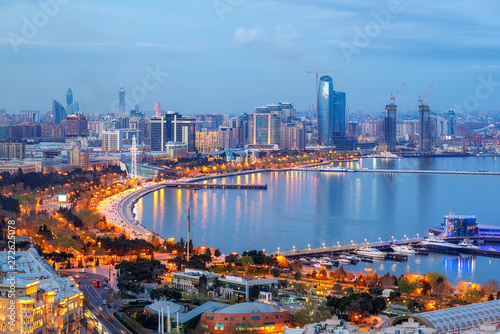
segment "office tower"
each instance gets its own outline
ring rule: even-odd
[[[79,113],[80,109],[79,108],[79,102],[77,101],[74,102],[74,108],[73,106],[74,112],[75,113]]]
[[[88,136],[88,124],[86,119],[84,115],[80,114],[72,114],[67,116],[66,121],[66,136],[69,137],[84,137]]]
[[[318,144],[324,146],[328,146],[332,145],[333,133],[334,98],[333,83],[333,79],[329,76],[321,76],[318,87],[318,95],[317,100],[318,106],[317,110],[318,134]]]
[[[151,120],[150,125],[151,123],[151,151],[156,152],[165,152],[165,144],[170,141],[171,135],[171,122],[170,117],[164,116],[154,116]]]
[[[419,141],[418,152],[429,152],[431,147],[430,114],[430,106],[421,104],[418,108],[419,117],[418,130],[419,137]]]
[[[288,121],[296,117],[296,110],[291,103],[287,102],[280,102],[276,105],[277,104],[270,104],[266,106],[260,107],[256,107],[255,109],[255,113],[270,113],[278,115],[282,121]]]
[[[384,141],[387,146],[387,150],[391,152],[396,152],[396,113],[397,107],[395,104],[386,105],[385,111],[384,126],[383,133]]]
[[[281,120],[278,115],[269,113],[256,113],[254,114],[250,114],[248,120],[248,144],[253,145],[280,145],[280,134]]]
[[[123,113],[125,112],[125,92],[123,87],[120,87],[119,94],[119,111]]]
[[[110,130],[108,131],[103,131],[102,136],[102,150],[104,151],[121,152],[123,147],[123,135],[122,130]]]
[[[161,116],[161,106],[159,102],[158,102],[154,104],[155,114],[157,116]]]
[[[53,100],[53,108],[52,112],[53,116],[54,124],[60,124],[62,119],[63,120],[66,119],[66,111],[62,105],[63,104],[61,104],[55,100]]]
[[[171,122],[172,126],[171,133],[171,141],[179,143],[186,143],[188,146],[188,152],[196,152],[196,120],[193,118],[181,115],[175,112],[169,111],[166,115],[171,117]]]
[[[73,94],[71,89],[69,86],[66,96],[66,103],[67,101],[66,110],[67,114],[71,114],[74,112],[73,109]]]
[[[455,137],[456,120],[455,111],[454,109],[450,109],[446,115],[445,116],[448,122],[448,135],[454,137]]]
[[[334,91],[334,103],[333,126],[333,135],[334,139],[337,137],[345,137],[346,133],[345,118],[346,120],[346,94],[343,92]]]

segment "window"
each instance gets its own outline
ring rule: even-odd
[[[230,317],[230,320],[233,321],[235,319],[232,317]]]
[[[216,323],[215,326],[215,330],[224,330],[224,324],[220,323]]]
[[[252,315],[251,320],[260,320],[260,316],[253,316]]]
[[[269,323],[264,323],[264,326],[266,330],[271,329],[275,329],[275,323],[273,322],[267,322]]]
[[[208,319],[209,320],[214,320],[214,317],[213,316],[209,316]]]

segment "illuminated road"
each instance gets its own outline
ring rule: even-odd
[[[74,277],[76,283],[80,281],[79,287],[91,305],[93,307],[84,313],[89,325],[94,327],[97,333],[122,334],[130,334],[130,331],[123,326],[113,315],[113,311],[109,309],[109,305],[103,305],[103,300],[105,300],[108,292],[104,287],[95,288],[91,281],[98,278],[103,283],[105,277],[101,275],[90,273],[84,273],[76,272],[73,270],[63,270],[60,272],[64,272]],[[102,317],[97,316],[98,312]],[[108,321],[108,317],[113,321]],[[85,278],[86,275],[89,278]]]

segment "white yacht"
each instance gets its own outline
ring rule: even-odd
[[[476,249],[480,249],[480,247],[473,244],[473,241],[469,239],[464,239],[462,242],[458,243],[458,246],[463,248]]]
[[[450,251],[454,252],[458,251],[460,247],[459,246],[455,244],[449,243],[435,236],[430,236],[432,237],[427,238],[422,241],[421,241],[420,245],[426,248],[426,249],[440,251],[450,252]]]
[[[361,247],[355,252],[359,255],[361,255],[373,258],[385,258],[386,253],[379,250],[375,248],[369,247]]]
[[[417,252],[409,245],[392,245],[391,248],[392,248],[394,252],[401,254],[414,254]]]

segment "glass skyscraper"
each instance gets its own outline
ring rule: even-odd
[[[52,112],[53,116],[54,124],[60,124],[61,122],[61,120],[66,119],[66,112],[64,108],[60,103],[55,100],[53,100],[53,108]]]
[[[73,112],[73,94],[71,88],[68,88],[68,90],[66,96],[66,100],[67,104],[66,107],[66,111],[68,114],[72,114]]]
[[[334,91],[334,103],[333,126],[333,137],[344,137],[346,133],[345,118],[346,120],[346,94],[343,92]]]
[[[121,112],[125,112],[125,92],[123,87],[121,87],[119,93],[119,111]],[[157,116],[159,116],[158,114]]]
[[[334,106],[334,102],[333,79],[329,76],[321,76],[318,87],[317,107],[318,135],[318,141],[319,145],[324,145],[328,146],[332,144],[333,134],[333,124]]]

